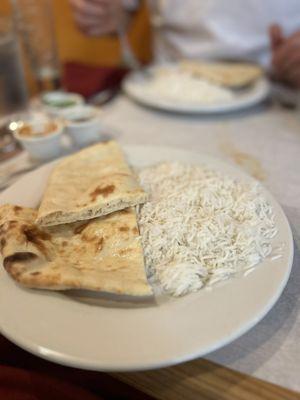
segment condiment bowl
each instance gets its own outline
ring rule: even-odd
[[[103,126],[101,122],[101,112],[98,108],[91,106],[85,105],[81,105],[65,111],[62,114],[64,119],[67,133],[70,135],[74,144],[80,147],[94,142],[99,141],[101,132],[103,131]]]
[[[44,116],[38,115],[33,115],[20,123],[18,128],[13,132],[14,136],[28,152],[32,158],[39,160],[46,160],[54,158],[60,155],[62,149],[61,146],[61,139],[64,128],[63,124],[60,120],[50,119]]]
[[[84,98],[80,95],[75,93],[60,91],[50,91],[44,93],[41,97],[41,101],[45,111],[51,116],[57,117],[60,116],[63,111],[73,108],[84,103]]]

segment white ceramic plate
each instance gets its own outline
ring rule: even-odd
[[[91,305],[69,294],[25,289],[18,287],[2,268],[0,268],[0,331],[18,345],[39,356],[63,364],[82,368],[109,371],[139,370],[166,366],[202,356],[229,343],[247,331],[266,315],[279,297],[286,283],[290,273],[293,255],[293,244],[291,232],[288,222],[281,208],[267,191],[266,195],[273,206],[279,231],[274,241],[273,245],[283,244],[282,257],[275,260],[267,259],[262,263],[249,275],[232,279],[218,286],[176,299],[158,296],[156,303],[144,304],[120,303],[104,299]],[[136,166],[148,165],[165,160],[175,160],[198,164],[204,162],[215,168],[220,168],[236,177],[251,179],[235,167],[196,153],[167,148],[131,146],[125,148],[129,161]],[[0,204],[8,202],[25,206],[37,207],[54,164],[53,162],[25,176],[0,196]]]
[[[154,95],[149,93],[144,89],[147,79],[151,79],[148,75],[142,72],[133,72],[127,76],[123,83],[122,87],[126,94],[134,100],[143,105],[154,108],[172,112],[183,113],[210,114],[225,113],[233,112],[252,107],[262,102],[268,97],[270,90],[270,86],[266,78],[261,78],[248,88],[238,91],[234,91],[234,98],[224,103],[224,101],[208,105],[191,103],[180,101],[179,98],[177,102],[166,99],[159,95]],[[150,73],[159,67],[148,67]],[[171,65],[172,70],[177,66]]]

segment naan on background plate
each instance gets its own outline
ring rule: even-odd
[[[38,213],[36,223],[47,226],[73,222],[81,220],[85,220],[108,214],[118,210],[144,203],[147,199],[147,195],[141,187],[127,163],[120,147],[114,140],[89,147],[62,160],[54,169],[49,179]]]
[[[180,63],[180,69],[190,73],[195,76],[206,80],[217,85],[233,88],[241,88],[250,85],[263,75],[262,69],[257,65],[245,63],[223,62],[204,62],[189,60],[185,60]]]
[[[33,209],[10,205],[0,206],[0,240],[1,254],[4,267],[13,279],[26,287],[55,290],[74,289],[81,289],[106,292],[115,294],[135,296],[148,296],[152,294],[152,290],[147,281],[144,266],[143,254],[137,224],[135,210],[130,208],[101,217],[82,222],[48,227],[40,227],[35,224],[37,212]]]

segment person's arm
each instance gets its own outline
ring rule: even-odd
[[[100,36],[117,32],[120,26],[126,25],[132,12],[135,11],[139,4],[139,0],[69,0],[73,13],[75,22],[81,31],[88,35],[95,36]]]
[[[286,83],[295,88],[300,89],[300,30],[288,37],[284,37],[281,27],[277,25],[272,25],[270,28],[270,37],[272,53],[272,66],[275,79],[279,80]]]

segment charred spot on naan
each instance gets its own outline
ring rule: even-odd
[[[82,241],[89,243],[95,244],[95,249],[96,253],[102,250],[104,243],[104,237],[101,236],[101,237],[94,235],[88,235],[84,233],[81,237]]]
[[[96,245],[95,248],[96,252],[98,252],[102,250],[104,242],[104,238],[102,237],[100,238],[96,241]]]
[[[47,248],[44,242],[47,241],[51,241],[51,235],[48,233],[39,229],[35,226],[23,225],[22,228],[22,233],[23,233],[25,237],[27,242],[30,242],[35,245],[40,252],[47,258],[49,257],[48,255]]]
[[[101,187],[102,186],[98,186],[98,187],[94,189],[94,191],[89,194],[91,201],[95,201],[97,198],[100,195],[105,198],[106,197],[113,193],[115,190],[115,185],[108,185]]]
[[[131,227],[124,225],[125,226],[121,226],[117,229],[121,232],[129,232],[131,231],[134,235],[138,235],[139,233],[139,231],[137,227],[135,226],[131,228]]]
[[[75,226],[74,233],[75,234],[81,234],[85,229],[92,221],[93,220],[88,220],[90,221],[85,222],[82,224],[76,227]]]
[[[22,211],[22,207],[16,205],[16,206],[13,207],[14,212],[17,214],[21,211]]]
[[[38,258],[37,254],[26,252],[18,252],[14,254],[4,258],[3,265],[4,267],[12,276],[17,278],[22,272],[23,268],[14,268],[14,265],[18,263],[27,264],[25,263],[30,262]]]
[[[119,226],[119,231],[122,232],[128,232],[129,231],[129,227],[127,226],[121,226],[120,228]]]
[[[27,239],[29,241],[34,243],[39,240],[50,241],[51,239],[51,235],[47,232],[41,230],[36,227],[37,226],[31,225],[33,226],[27,225],[23,225],[22,228],[23,232]]]
[[[5,238],[1,238],[0,243],[0,251],[2,252],[6,244],[7,243]]]

